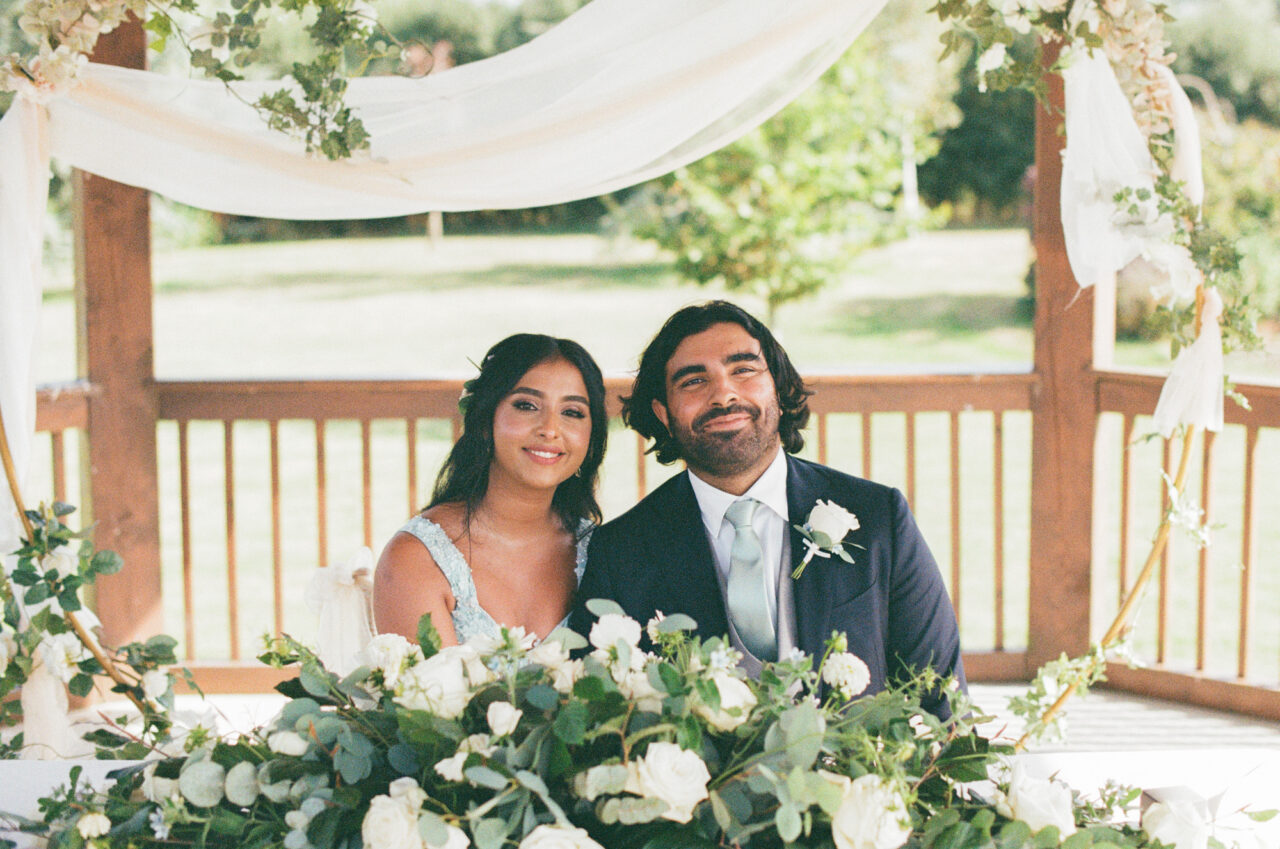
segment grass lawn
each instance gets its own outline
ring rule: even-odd
[[[540,331],[577,339],[596,355],[607,373],[626,373],[661,322],[679,306],[724,293],[681,283],[650,246],[588,235],[451,236],[435,247],[420,237],[244,245],[157,253],[154,259],[156,368],[159,378],[467,377],[490,344],[515,331]],[[1024,230],[930,232],[864,255],[817,297],[782,309],[777,330],[803,373],[1030,368],[1033,342],[1024,278],[1031,250]],[[360,544],[358,431],[353,424],[333,423],[328,433],[328,552],[317,551],[313,428],[308,422],[281,424],[286,629],[306,635],[313,621],[297,599],[315,563],[342,556]],[[977,650],[994,645],[991,416],[962,414],[961,614],[966,645]],[[221,425],[196,423],[191,430],[197,648],[202,658],[226,655],[227,629]],[[238,585],[243,654],[271,620],[271,549],[265,424],[245,423],[235,427]],[[1030,416],[1016,414],[1005,419],[1005,646],[1025,643]],[[382,543],[421,500],[448,445],[448,429],[439,423],[420,423],[419,493],[406,493],[403,424],[375,424],[374,461],[375,547]],[[918,425],[916,512],[945,574],[952,563],[946,417],[921,416]],[[74,377],[74,319],[68,268],[49,268],[37,379],[48,383]],[[181,595],[175,428],[163,424],[160,434],[167,621],[170,632],[181,636]],[[1234,650],[1232,597],[1238,595],[1238,543],[1222,547],[1214,610],[1214,655],[1229,663]],[[616,515],[635,499],[635,440],[615,430],[606,464],[603,501],[607,516]],[[870,477],[906,488],[902,415],[873,418],[874,459]],[[1195,608],[1183,588],[1194,583],[1195,556],[1182,552],[1171,569],[1174,611],[1182,624],[1172,639],[1179,660],[1192,649],[1185,623]],[[1119,438],[1104,426],[1099,480],[1100,536],[1114,538],[1114,460]],[[861,474],[860,418],[855,414],[833,418],[831,463]],[[1258,667],[1280,677],[1280,624],[1255,614]],[[1102,555],[1095,595],[1095,631],[1114,607],[1114,552]],[[1125,342],[1116,349],[1120,364],[1165,365],[1165,345]],[[1261,569],[1252,604],[1264,612],[1280,601],[1278,571]],[[1234,375],[1280,378],[1275,353],[1236,360]],[[1263,567],[1280,551],[1280,527],[1263,527],[1257,545]],[[1260,448],[1260,482],[1280,476],[1280,444]],[[1219,480],[1238,481],[1241,453],[1233,450],[1219,462]],[[1139,479],[1158,486],[1158,458],[1145,453],[1137,466]],[[1154,603],[1148,603],[1138,647],[1150,650]],[[1138,518],[1137,540],[1147,539],[1155,510]],[[649,461],[650,487],[672,472]],[[1262,483],[1261,494],[1274,516],[1273,485]],[[48,489],[37,468],[32,493]],[[734,298],[759,313],[760,302]]]

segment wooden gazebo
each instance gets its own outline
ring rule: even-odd
[[[96,545],[120,552],[127,565],[123,573],[100,580],[95,603],[109,642],[115,644],[167,630],[186,637],[188,664],[206,691],[255,691],[275,681],[275,671],[243,662],[238,640],[235,545],[229,543],[227,569],[232,636],[231,657],[196,657],[193,626],[186,456],[187,422],[223,422],[228,470],[234,421],[266,421],[271,435],[273,486],[278,487],[277,426],[283,420],[315,421],[318,435],[331,419],[360,422],[364,448],[364,528],[370,538],[369,422],[387,419],[407,422],[407,451],[413,456],[417,419],[454,419],[458,385],[451,381],[188,382],[155,380],[153,360],[149,201],[147,192],[77,171],[74,178],[79,384],[40,390],[37,429],[50,434],[55,487],[66,488],[65,433],[79,431],[85,435],[81,503],[96,525]],[[1034,241],[1037,262],[1034,367],[1029,373],[816,377],[818,456],[827,457],[829,417],[856,413],[863,424],[863,468],[869,466],[871,415],[905,413],[909,498],[916,414],[940,412],[950,415],[952,528],[951,587],[960,605],[959,418],[973,412],[989,413],[993,422],[995,478],[1001,480],[1005,463],[1030,463],[1029,602],[1026,647],[1008,647],[999,612],[991,646],[970,645],[965,662],[972,680],[1026,680],[1048,659],[1085,652],[1092,637],[1095,554],[1095,439],[1101,415],[1120,416],[1126,438],[1134,433],[1134,421],[1154,410],[1160,377],[1112,370],[1114,295],[1078,287],[1068,267],[1059,212],[1061,84],[1055,80],[1048,99],[1058,110],[1037,112]],[[1228,408],[1228,426],[1244,428],[1247,451],[1242,514],[1214,518],[1243,527],[1237,661],[1233,669],[1214,666],[1201,649],[1192,668],[1173,667],[1164,655],[1164,622],[1153,665],[1145,669],[1111,668],[1108,686],[1280,720],[1280,681],[1263,681],[1249,666],[1257,641],[1250,619],[1257,505],[1254,455],[1260,431],[1280,428],[1280,387],[1241,386],[1253,409]],[[163,622],[157,429],[160,422],[177,422],[184,538],[185,623]],[[100,40],[94,61],[135,68],[145,65],[145,33],[133,24]],[[1029,458],[1007,458],[1001,436],[1003,415],[1029,413],[1032,438]],[[1124,580],[1132,523],[1128,519],[1134,478],[1126,455],[1113,460],[1122,466],[1120,570]],[[325,550],[323,439],[316,440],[320,549]],[[1207,508],[1212,508],[1214,446],[1210,438],[1201,453]],[[274,585],[277,628],[282,604],[277,500]],[[992,519],[997,540],[1005,533],[1002,489],[997,485]],[[1212,561],[1203,554],[1197,567],[1202,596],[1213,582]],[[996,544],[996,608],[1004,593],[1002,547]],[[234,535],[233,480],[227,472],[227,534]],[[643,455],[638,456],[637,488],[646,489]],[[1206,628],[1203,604],[1196,628],[1202,645]],[[418,484],[409,470],[410,508]]]

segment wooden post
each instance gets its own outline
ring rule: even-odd
[[[156,429],[157,405],[154,378],[149,203],[148,192],[78,171],[73,174],[78,364],[80,374],[100,390],[89,397],[84,498],[85,514],[95,522],[94,542],[98,548],[116,551],[126,561],[123,571],[97,581],[96,600],[107,643],[117,645],[163,631],[159,529]],[[132,20],[99,40],[93,61],[138,69],[146,65],[146,38],[139,21]]]
[[[1060,213],[1063,138],[1060,132],[1064,96],[1061,76],[1049,77],[1049,107],[1036,107],[1036,176],[1034,197],[1033,234],[1036,255],[1035,368],[1040,388],[1033,404],[1033,445],[1032,464],[1028,673],[1063,652],[1075,656],[1087,650],[1090,636],[1090,576],[1093,540],[1093,469],[1097,406],[1093,365],[1095,291],[1078,287],[1068,263]],[[1056,58],[1056,45],[1045,45],[1045,66]]]

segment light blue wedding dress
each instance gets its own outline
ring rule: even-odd
[[[500,637],[501,626],[478,602],[471,570],[463,555],[440,526],[421,516],[414,516],[399,530],[413,536],[424,545],[447,580],[455,600],[452,618],[457,641],[463,643],[477,636]],[[590,521],[583,520],[576,551],[575,578],[580,584],[585,566],[587,550],[592,528]],[[567,625],[567,615],[560,625]]]

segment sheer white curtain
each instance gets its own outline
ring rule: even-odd
[[[306,155],[298,145],[268,130],[246,102],[273,84],[242,85],[233,98],[219,83],[91,65],[79,85],[41,105],[19,101],[0,124],[0,402],[20,468],[25,468],[35,419],[31,362],[39,293],[40,240],[50,155],[72,166],[209,210],[257,216],[303,219],[374,218],[425,211],[528,207],[592,196],[658,176],[721,147],[761,122],[796,96],[842,53],[883,6],[885,0],[595,0],[551,31],[514,51],[415,80],[392,77],[352,79],[349,102],[372,134],[372,150],[349,161],[333,162]],[[0,497],[0,509],[9,506],[7,490]]]

